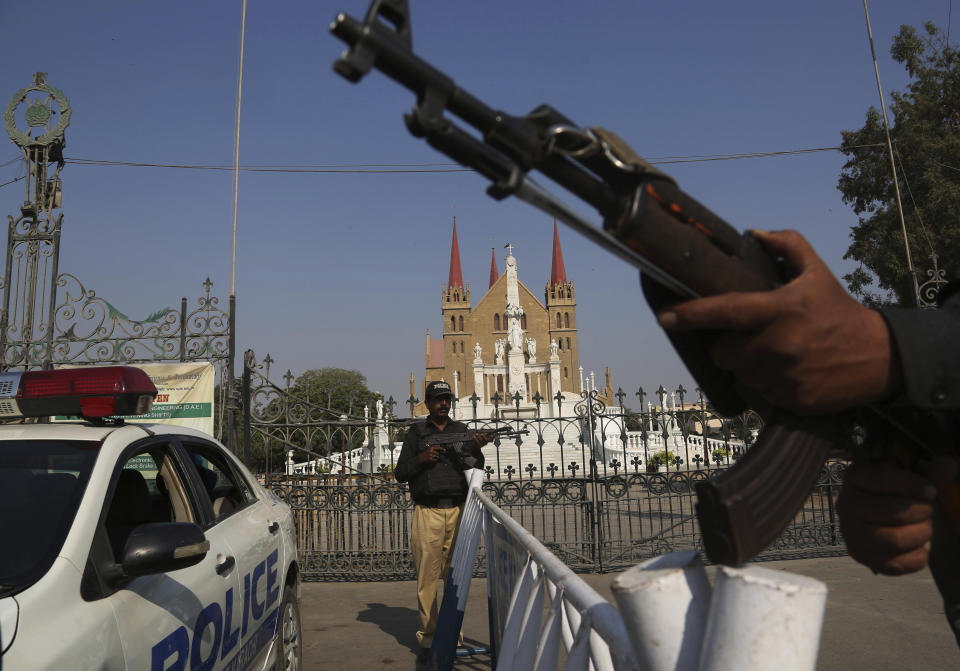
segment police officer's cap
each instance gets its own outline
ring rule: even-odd
[[[450,385],[444,381],[435,381],[428,384],[425,394],[426,401],[429,402],[443,396],[452,397],[452,391]]]

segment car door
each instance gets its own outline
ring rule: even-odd
[[[283,570],[285,565],[281,543],[281,526],[269,502],[259,498],[254,489],[233,466],[231,460],[218,445],[182,435],[181,440],[190,460],[195,466],[207,497],[205,503],[212,512],[216,528],[226,534],[236,557],[240,587],[245,598],[241,634],[243,659],[252,661],[254,667],[258,668],[262,659],[269,651],[269,643],[276,634],[280,601],[284,579]]]
[[[213,525],[190,465],[174,440],[154,438],[140,443],[119,461],[114,476],[115,482],[104,520],[112,551],[118,561],[127,528],[152,521],[193,522],[201,525],[210,547],[202,561],[188,568],[134,578],[119,587],[108,599],[115,613],[127,668],[158,671],[209,670],[222,668],[239,651],[243,602],[238,567],[225,530]],[[144,485],[149,498],[149,505],[143,501]]]

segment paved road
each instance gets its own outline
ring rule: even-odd
[[[764,567],[811,576],[825,582],[830,590],[817,670],[821,671],[928,669],[960,669],[960,653],[945,623],[938,593],[928,572],[897,578],[877,577],[847,557],[763,563]],[[411,670],[415,667],[416,590],[413,581],[355,583],[304,583],[303,593],[304,668],[308,671],[374,671],[398,669]],[[488,640],[485,579],[473,580],[463,629],[467,643],[485,646]],[[581,576],[601,594],[613,602],[609,587],[614,574]],[[489,669],[489,657],[459,658],[454,668],[458,671]]]

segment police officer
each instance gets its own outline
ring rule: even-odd
[[[419,626],[416,636],[421,649],[418,659],[424,661],[431,645],[438,619],[437,580],[446,579],[456,538],[462,507],[467,495],[465,468],[483,468],[484,460],[480,448],[489,441],[489,434],[474,433],[469,455],[462,458],[440,446],[430,444],[430,437],[443,433],[461,433],[469,431],[466,425],[449,418],[452,396],[450,385],[443,381],[434,381],[426,387],[425,400],[429,413],[427,419],[414,425],[408,430],[395,469],[396,480],[408,483],[415,506],[412,525],[411,548],[417,575]]]

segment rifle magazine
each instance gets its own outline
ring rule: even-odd
[[[801,419],[783,412],[776,412],[761,432],[755,445],[750,448],[737,464],[708,481],[698,484],[696,509],[706,555],[711,562],[732,565],[741,564],[753,558],[773,541],[793,519],[814,486],[828,453],[837,440],[835,429],[828,420],[805,418]]]

